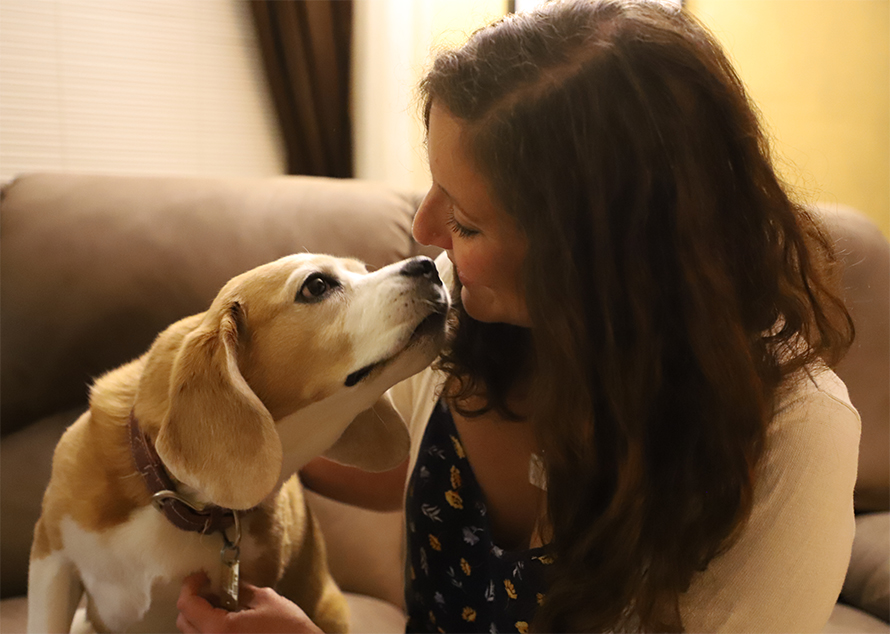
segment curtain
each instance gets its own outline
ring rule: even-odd
[[[250,4],[257,31],[264,64],[286,146],[288,173],[319,176],[352,177],[352,140],[349,101],[353,0],[250,0]]]

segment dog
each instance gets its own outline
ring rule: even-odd
[[[409,451],[408,430],[385,390],[429,365],[443,342],[449,298],[431,259],[413,258],[371,272],[359,261],[316,254],[297,254],[259,267],[228,281],[206,312],[179,320],[160,334],[145,355],[98,378],[90,390],[89,409],[64,433],[55,450],[51,477],[35,529],[29,568],[28,625],[29,632],[68,632],[81,598],[86,597],[88,624],[97,631],[176,632],[176,601],[184,576],[203,569],[228,608],[236,609],[239,578],[258,586],[276,587],[295,602],[325,631],[346,631],[346,602],[329,573],[320,531],[305,504],[296,472],[317,455],[372,471],[385,471],[403,462]]]

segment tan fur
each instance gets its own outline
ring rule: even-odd
[[[328,571],[320,532],[305,503],[298,479],[290,476],[280,488],[283,458],[278,422],[342,389],[344,377],[355,370],[354,343],[345,331],[342,307],[335,302],[302,305],[293,299],[299,288],[301,268],[310,265],[363,275],[361,263],[319,256],[294,256],[260,267],[233,279],[222,289],[207,312],[178,321],[159,335],[147,354],[99,378],[91,390],[90,409],[65,432],[54,453],[52,478],[44,496],[43,511],[35,530],[31,561],[40,561],[65,548],[61,527],[68,517],[85,532],[100,535],[127,522],[150,503],[149,494],[134,465],[128,438],[128,419],[132,410],[182,492],[197,502],[250,510],[244,514],[244,531],[260,548],[242,555],[242,580],[261,586],[274,586],[284,577],[287,594],[328,631],[344,631],[346,626],[345,602]],[[376,404],[377,413],[359,417],[332,449],[332,456],[356,464],[366,462],[387,465],[404,458],[407,434],[399,416],[386,399]],[[94,628],[105,627],[93,605],[89,611]],[[363,457],[358,445],[371,452],[380,449],[374,461]]]

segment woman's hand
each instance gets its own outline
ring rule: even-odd
[[[181,632],[188,634],[209,632],[224,633],[317,633],[322,632],[297,605],[281,596],[270,588],[262,588],[246,584],[241,584],[239,602],[242,607],[239,612],[230,612],[213,606],[201,593],[209,587],[209,580],[204,571],[190,575],[184,581],[177,605],[180,613],[176,623]]]

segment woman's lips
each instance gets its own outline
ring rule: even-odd
[[[461,285],[463,286],[467,286],[467,283],[464,277],[459,269],[455,266],[454,269],[456,275],[460,281]]]
[[[452,265],[454,273],[457,277],[462,285],[466,285],[465,281],[450,252],[448,252],[447,256]]]

